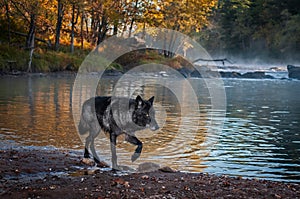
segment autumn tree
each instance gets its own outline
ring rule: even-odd
[[[172,1],[168,1],[153,1],[150,9],[146,11],[146,15],[145,18],[147,18],[147,22],[151,25],[167,28],[175,30],[186,33],[190,33],[192,31],[197,31],[201,30],[201,28],[209,23],[208,18],[212,10],[216,6],[217,0],[210,1],[212,0],[190,0],[178,1],[180,0]]]
[[[74,51],[74,44],[75,30],[75,26],[78,22],[78,20],[80,13],[83,8],[83,4],[79,3],[78,3],[75,1],[69,3],[71,3],[72,10],[71,25],[71,33],[70,50],[72,54]]]
[[[207,40],[212,42],[208,45],[210,49],[220,49],[227,54],[236,55],[247,57],[255,57],[264,59],[265,57],[277,59],[279,58],[288,57],[295,53],[299,52],[300,40],[299,42],[300,16],[300,2],[295,0],[288,1],[272,0],[234,0],[230,1],[224,0],[219,0],[219,6],[215,9],[213,19],[210,19],[214,25],[209,31],[206,31],[207,35],[200,35]]]

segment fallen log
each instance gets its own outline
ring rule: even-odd
[[[204,59],[200,58],[193,61],[193,63],[195,63],[199,61],[215,62],[222,62],[223,67],[225,64],[225,62],[227,62],[231,64],[233,64],[233,62],[232,62],[226,58],[222,59],[210,59],[212,60],[208,59]]]

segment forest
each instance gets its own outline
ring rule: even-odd
[[[129,38],[133,32],[148,27],[161,27],[179,31],[190,36],[197,41],[214,57],[239,57],[243,59],[256,59],[280,61],[300,60],[300,0],[181,0],[89,0],[85,1],[71,0],[1,0],[0,26],[1,30],[0,35],[0,67],[2,71],[6,68],[24,70],[33,57],[32,63],[35,71],[49,71],[62,70],[71,64],[77,69],[81,62],[90,50],[94,48],[107,38],[115,35]]]

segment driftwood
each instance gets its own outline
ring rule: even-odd
[[[233,64],[233,62],[232,62],[226,58],[222,59],[215,59],[209,60],[211,59],[204,59],[200,58],[193,61],[193,63],[195,63],[199,61],[215,62],[222,62],[223,67],[225,64],[225,62],[227,62],[231,64]]]
[[[42,42],[47,44],[48,47],[51,47],[51,42],[49,41],[47,41],[43,39],[35,37],[35,40]],[[20,36],[27,37],[27,34],[19,32],[13,31],[9,31],[12,33]]]

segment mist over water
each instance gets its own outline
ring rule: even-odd
[[[295,55],[291,55],[291,57],[286,59],[281,59],[259,56],[244,56],[246,55],[241,56],[219,55],[212,56],[214,60],[215,59],[228,59],[228,61],[225,61],[223,66],[222,62],[215,62],[216,66],[223,69],[230,71],[242,71],[240,72],[247,71],[287,71],[287,65],[289,65],[300,66],[300,61],[299,56],[300,55],[296,54]],[[202,62],[206,65],[208,63]]]

